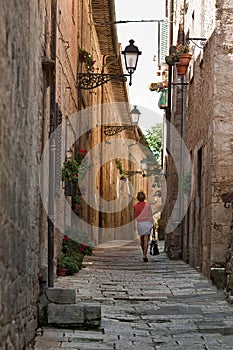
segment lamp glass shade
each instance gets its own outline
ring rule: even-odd
[[[148,170],[147,169],[147,164],[145,160],[141,160],[140,164],[141,162],[141,167],[142,171]]]
[[[139,121],[139,115],[137,114],[131,114],[132,122],[134,125],[137,125]]]
[[[131,111],[130,113],[132,122],[134,125],[137,125],[139,121],[139,118],[141,114],[137,108],[137,106],[134,106],[134,107]]]
[[[130,42],[130,45],[126,46],[125,50],[121,52],[124,56],[126,69],[129,73],[131,73],[135,71],[137,66],[138,56],[142,54],[141,53],[138,49],[139,48],[134,45],[134,40],[131,39],[129,42]]]
[[[125,60],[126,70],[129,71],[135,71],[136,69],[138,57],[137,53],[125,53]]]

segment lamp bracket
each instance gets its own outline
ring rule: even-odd
[[[115,126],[107,125],[105,126],[104,127],[104,134],[108,136],[113,136],[123,131],[124,130],[131,130],[135,128],[135,126],[133,125],[123,125]]]
[[[187,37],[187,41],[191,41],[195,46],[201,49],[203,49],[206,43],[207,39],[205,38],[199,38]],[[196,41],[200,43],[198,43],[194,42]]]
[[[186,86],[190,84],[187,82],[183,82],[185,83],[171,83],[171,85],[178,86]]]
[[[128,177],[135,176],[133,175],[139,174],[143,174],[143,171],[135,171],[131,170],[133,171],[124,171],[124,175]]]
[[[190,84],[187,82],[182,82],[184,83],[180,82],[182,83],[171,83],[171,85],[176,86],[182,86],[180,87],[184,90],[182,91],[187,91],[187,86]]]
[[[131,76],[131,74],[110,74],[92,73],[79,73],[78,76],[78,88],[81,89],[88,90],[96,88],[110,81],[111,80],[118,80],[122,82],[126,82],[127,80],[127,76]]]
[[[226,209],[232,208],[233,210],[233,202],[231,203],[224,203],[224,208],[228,208]]]

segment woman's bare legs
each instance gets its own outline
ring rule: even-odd
[[[141,248],[144,255],[144,236],[142,236],[140,237],[141,243]]]
[[[148,235],[145,235],[141,236],[141,246],[143,254],[143,258],[146,259],[147,259],[147,253],[148,249],[149,239],[150,236]]]
[[[144,237],[143,251],[143,255],[146,259],[147,255],[149,241],[149,237],[151,236],[147,235],[142,236]]]

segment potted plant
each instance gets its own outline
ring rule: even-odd
[[[179,54],[190,53],[191,49],[189,43],[189,42],[184,43],[186,44],[177,44],[176,48],[176,52],[179,56]]]
[[[160,92],[165,88],[167,87],[168,83],[168,81],[167,80],[163,80],[163,81],[156,82],[154,83],[150,83],[149,86],[149,90],[152,91]]]
[[[62,180],[70,183],[74,183],[78,181],[78,176],[80,164],[77,162],[75,158],[71,157],[70,157],[66,159],[67,160],[63,163],[62,174]]]
[[[79,263],[77,257],[74,256],[76,255],[62,254],[60,258],[59,259],[58,264],[58,268],[61,268],[62,265],[62,268],[66,269],[66,275],[69,275],[78,272],[80,268],[79,265]]]
[[[66,264],[64,260],[60,258],[58,261],[57,266],[57,275],[60,276],[65,276],[67,271]]]
[[[70,238],[65,235],[63,239],[63,243],[62,246],[63,246],[62,250],[64,254],[69,255],[77,254],[88,255],[92,255],[92,251],[93,249],[91,245],[86,243],[80,243]]]
[[[81,245],[80,243],[78,250],[81,254],[91,256],[92,254],[92,250],[93,250],[92,246],[88,244],[82,243]]]
[[[63,238],[62,247],[62,253],[58,261],[57,268],[57,275],[61,276],[61,269],[66,269],[66,271],[62,273],[64,274],[62,275],[72,275],[73,273],[77,273],[82,267],[83,260],[85,255],[92,255],[92,251],[93,249],[91,245],[89,244],[76,242],[76,241],[72,239],[65,235]]]
[[[87,71],[93,71],[94,69],[95,60],[94,60],[92,55],[88,52],[86,50],[80,49],[79,50],[79,60],[80,62],[85,63],[85,67]]]
[[[150,91],[156,91],[157,89],[157,83],[151,82],[153,83],[150,83],[148,87]]]
[[[187,71],[187,67],[189,66],[180,63],[179,61],[178,63],[176,63],[177,74],[180,75],[185,75]]]
[[[189,43],[190,42],[185,42],[187,43],[183,44],[184,45],[178,44],[176,48],[176,52],[178,56],[180,65],[184,65],[188,66],[190,61],[192,57],[192,54],[190,53],[191,49]]]
[[[79,178],[83,178],[87,171],[90,169],[91,165],[84,159],[87,153],[84,149],[80,149],[76,155],[75,157],[68,157],[64,163],[63,162],[62,173],[62,181],[65,181],[69,183],[77,183]]]

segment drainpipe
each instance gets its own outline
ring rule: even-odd
[[[51,137],[55,129],[56,98],[56,81],[54,80],[51,86],[50,107],[50,119],[49,142],[49,186],[48,209],[48,214],[47,218],[48,224],[48,287],[54,287],[54,205],[55,183],[55,158],[56,146],[55,137]],[[56,59],[56,24],[57,4],[56,0],[52,0],[51,5],[51,59],[55,61]]]
[[[172,90],[172,66],[169,65],[168,69],[168,105],[166,111],[166,121],[167,127],[166,146],[166,152],[169,156],[170,154],[170,130],[171,114],[172,104],[171,106]],[[168,12],[167,15],[168,18],[170,23],[173,23],[174,15],[174,5],[173,0],[171,0],[170,4],[170,8],[166,8]],[[173,42],[173,27],[171,24],[169,27],[169,45],[170,49],[169,50],[169,54],[171,53],[171,49]],[[168,7],[168,3],[167,2],[167,7]]]
[[[184,77],[182,74],[181,79],[181,115],[180,136],[180,179],[179,183],[180,189],[180,204],[179,202],[180,212],[180,256],[182,259],[183,253],[183,188],[182,190],[183,182],[183,176],[184,168],[183,170],[184,165],[183,156],[184,151],[183,148],[183,144],[184,124],[184,116],[185,104],[184,106],[185,100],[185,95]],[[183,12],[183,20],[182,39],[182,43],[184,46],[185,42],[185,34],[184,30],[185,22],[185,11],[184,9]],[[186,0],[184,0],[183,5],[185,10],[186,5]]]
[[[103,222],[102,224],[103,218],[102,211],[103,209],[102,204],[103,188],[104,184],[103,177],[103,170],[102,168],[100,172],[99,193],[99,218],[99,238],[98,236],[99,243],[102,243],[102,236]],[[100,160],[100,164],[102,164],[103,157],[102,150],[102,144],[104,139],[104,135],[103,116],[104,110],[103,106],[104,102],[104,84],[102,84],[101,87],[101,122],[100,141],[101,145]],[[105,65],[106,55],[104,55],[102,59],[102,67],[106,66]]]
[[[183,168],[184,164],[183,159],[183,151],[184,153],[183,146],[183,142],[184,122],[184,103],[185,99],[184,92],[184,76],[181,76],[181,116],[180,135],[180,179],[179,183],[180,191],[180,199],[179,203],[180,213],[179,212],[180,220],[180,256],[182,259],[183,249],[183,188],[182,190],[183,182]]]

